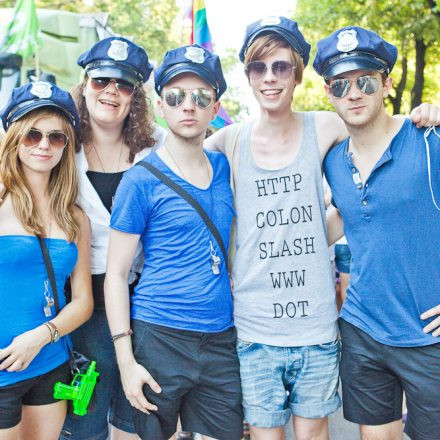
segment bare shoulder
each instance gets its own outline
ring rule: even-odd
[[[347,138],[348,134],[347,130],[343,121],[336,113],[328,111],[319,111],[315,113],[315,121],[317,133],[319,147],[321,154],[322,159],[331,147],[337,143]]]

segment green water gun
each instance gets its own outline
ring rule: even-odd
[[[82,416],[87,414],[87,408],[90,402],[98,377],[100,373],[95,371],[96,365],[96,361],[91,361],[86,373],[79,373],[75,374],[70,385],[57,382],[54,387],[54,398],[65,400],[72,400],[73,404],[73,413]]]

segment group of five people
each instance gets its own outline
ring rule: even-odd
[[[1,117],[6,131],[1,147],[0,266],[0,440],[36,438],[107,439],[110,421],[113,439],[168,439],[174,434],[179,416],[183,430],[199,432],[207,439],[241,439],[243,417],[250,423],[252,440],[284,439],[284,427],[292,415],[296,439],[329,439],[327,416],[339,408],[338,380],[341,373],[345,418],[359,424],[364,439],[402,439],[402,390],[406,392],[408,411],[406,430],[412,439],[434,440],[440,431],[440,407],[435,395],[440,367],[440,305],[436,288],[440,287],[437,240],[440,146],[435,128],[420,129],[403,118],[387,116],[382,102],[392,88],[390,74],[397,57],[397,49],[373,32],[357,27],[342,28],[319,43],[313,67],[325,80],[325,91],[338,112],[292,112],[292,97],[309,59],[310,48],[294,21],[281,17],[269,17],[248,26],[240,57],[260,111],[258,119],[224,128],[205,140],[206,129],[218,110],[226,85],[218,56],[194,44],[169,51],[154,74],[159,109],[168,123],[168,134],[153,123],[142,86],[153,72],[146,51],[128,40],[115,36],[99,42],[77,60],[85,72],[83,83],[71,95],[48,83],[36,82],[15,90]],[[66,416],[66,402],[53,399],[53,383],[67,381],[69,332],[75,348],[97,361],[102,380],[97,384],[95,409],[84,417]],[[343,226],[352,252],[351,282],[341,316],[342,358],[339,372],[338,316],[327,246],[343,235]],[[56,316],[52,292],[37,237],[45,237],[61,294],[61,312]],[[438,108],[423,106],[412,113],[413,122],[422,125],[439,122]],[[332,191],[335,209],[325,210],[322,176],[323,167]],[[66,303],[63,286],[70,273],[70,301]],[[230,234],[235,215],[236,233]]]

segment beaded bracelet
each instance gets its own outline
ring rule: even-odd
[[[132,329],[130,329],[126,332],[124,332],[119,334],[113,335],[111,336],[112,342],[116,341],[116,340],[126,336],[131,336],[133,333]]]

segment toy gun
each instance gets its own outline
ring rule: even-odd
[[[54,399],[72,400],[73,406],[73,413],[81,416],[85,415],[93,393],[99,373],[95,371],[96,365],[96,361],[91,361],[86,373],[79,373],[75,374],[70,385],[57,382],[54,387]]]

